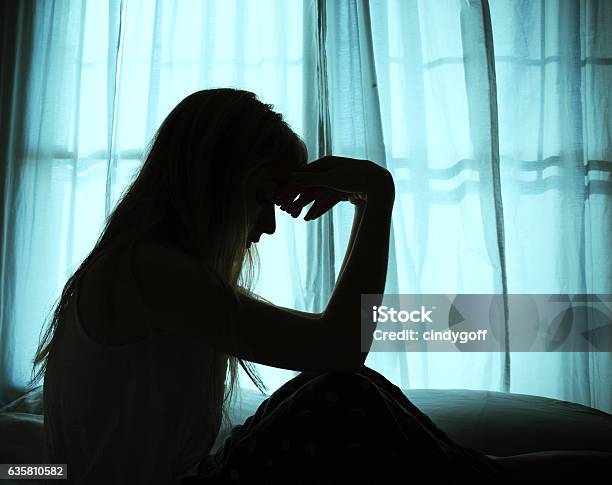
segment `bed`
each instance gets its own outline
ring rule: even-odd
[[[536,396],[488,391],[456,389],[411,389],[404,391],[408,398],[438,426],[458,443],[489,455],[508,456],[529,454],[550,457],[551,462],[569,460],[575,455],[586,459],[590,470],[598,469],[596,476],[612,480],[612,415],[580,404]],[[42,388],[41,385],[0,409],[0,463],[44,463],[43,442]],[[248,389],[242,389],[230,411],[233,425],[243,423],[267,396]],[[228,433],[228,428],[222,428],[211,451],[212,453],[221,446]],[[19,483],[35,484],[40,482],[32,480],[13,481],[7,480],[2,483],[7,485]]]

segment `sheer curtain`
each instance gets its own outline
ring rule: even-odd
[[[609,258],[611,217],[610,92],[612,47],[612,3],[584,1],[439,0],[435,2],[407,0],[200,1],[140,0],[104,1],[22,2],[5,13],[4,46],[14,43],[17,54],[5,63],[12,50],[3,48],[2,102],[3,170],[2,284],[0,296],[0,402],[7,402],[24,390],[41,327],[68,276],[92,247],[104,221],[141,162],[142,149],[169,110],[188,93],[209,87],[232,86],[251,90],[279,111],[308,144],[311,160],[330,153],[376,161],[391,171],[397,183],[386,293],[612,293],[612,264]],[[467,388],[544,395],[612,411],[611,353],[523,353],[371,353],[366,363],[403,388]],[[313,311],[323,310],[342,262],[352,220],[352,208],[342,204],[320,219],[306,224],[277,211],[277,235],[263,237],[259,247],[261,265],[258,292],[278,304]],[[271,392],[295,373],[258,366]],[[243,373],[241,385],[254,388]]]

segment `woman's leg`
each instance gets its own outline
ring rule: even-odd
[[[426,415],[419,410],[408,398],[399,387],[394,384],[381,374],[367,366],[363,365],[357,372],[368,378],[374,383],[383,391],[391,395],[397,402],[399,406],[407,412],[419,419],[424,426],[437,438],[449,444],[456,444],[440,428],[436,426],[434,422]]]
[[[245,419],[244,423],[235,425],[231,429],[230,435],[225,439],[221,449],[201,462],[198,474],[202,474],[204,469],[209,468],[218,467],[221,462],[227,460],[226,455],[243,439],[251,434],[253,429],[263,420],[268,418],[281,404],[289,398],[301,387],[317,374],[315,373],[301,372],[282,385],[267,398],[260,403],[255,413]]]
[[[405,410],[413,404],[404,402],[397,393],[401,391],[370,369],[362,369],[352,373],[318,373],[300,374],[279,389],[240,427],[235,427],[232,437],[214,458],[205,462],[199,475],[211,484],[246,476],[251,480],[263,480],[269,483],[329,483],[342,479],[360,483],[378,483],[382,480],[412,477],[437,478],[454,480],[477,479],[482,476],[498,476],[499,471],[487,463],[480,463],[480,458],[459,453],[457,445],[442,441],[422,423],[422,417]]]
[[[245,477],[254,483],[293,483],[314,484],[333,476],[337,463],[340,443],[346,444],[347,430],[338,428],[344,426],[347,416],[343,405],[339,405],[337,392],[358,378],[354,373],[301,373],[283,385],[261,404],[254,415],[250,416],[243,425],[235,426],[221,449],[202,463],[199,470],[200,483],[216,484]],[[199,483],[194,479],[189,479],[189,483]]]
[[[282,385],[259,405],[255,413],[247,418],[243,424],[236,425],[233,429],[243,432],[247,430],[253,426],[266,416],[273,412],[282,402],[289,398],[299,389],[311,379],[320,374],[312,372],[301,372]]]

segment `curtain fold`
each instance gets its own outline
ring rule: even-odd
[[[272,103],[307,144],[311,160],[329,154],[373,160],[392,171],[396,188],[386,293],[611,293],[611,130],[612,3],[595,1],[425,0],[219,0],[175,2],[171,0],[58,1],[3,3],[1,96],[2,100],[2,285],[0,289],[0,403],[8,402],[25,389],[40,331],[68,276],[92,247],[107,217],[140,164],[144,147],[167,113],[188,93],[210,87],[231,86],[252,90],[265,102]],[[367,363],[403,388],[470,388],[544,395],[612,411],[612,358],[609,352],[513,352],[511,311],[506,308],[506,352],[441,353],[429,351],[370,353]],[[276,235],[259,243],[261,270],[257,291],[279,305],[320,312],[329,297],[342,262],[352,224],[352,209],[344,203],[318,220],[306,224],[278,211]],[[271,391],[293,376],[295,372],[258,366]],[[241,372],[241,386],[254,387]]]
[[[496,268],[492,275],[491,292],[503,296],[504,331],[502,348],[503,352],[503,363],[500,367],[500,390],[509,392],[511,383],[510,348],[508,322],[508,296],[503,205],[501,192],[498,114],[496,78],[492,29],[488,0],[480,2],[465,2],[461,4],[460,18],[466,91],[467,95],[469,127],[474,149],[474,161],[479,177],[479,203],[481,207],[480,214],[483,228],[490,228],[484,239],[488,259]]]
[[[1,36],[0,105],[0,200],[2,204],[0,212],[1,229],[0,278],[0,403],[17,397],[19,392],[14,386],[13,375],[15,356],[15,348],[11,345],[14,334],[13,318],[14,298],[13,282],[17,271],[11,241],[10,232],[15,225],[18,215],[18,179],[20,171],[20,163],[25,157],[25,146],[26,120],[22,115],[26,102],[26,89],[21,80],[28,78],[31,67],[31,57],[27,54],[31,51],[33,42],[33,23],[30,14],[33,2],[2,2],[0,8]]]

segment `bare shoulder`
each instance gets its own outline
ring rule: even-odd
[[[201,270],[192,257],[169,244],[150,239],[144,239],[134,244],[132,251],[128,252],[127,245],[104,251],[86,269],[81,278],[78,310],[81,322],[88,334],[99,344],[114,345],[136,342],[144,338],[153,330],[163,329],[190,332],[188,322],[203,321],[198,316],[194,302],[202,309],[210,295],[218,299],[222,296],[215,293],[214,279],[207,277],[207,273]]]
[[[142,314],[134,303],[133,289],[126,280],[126,262],[125,253],[118,248],[113,248],[96,257],[86,268],[79,283],[78,313],[82,325],[92,339],[98,343],[106,345],[119,345],[139,341],[147,335],[147,328]]]
[[[198,294],[201,302],[206,295],[202,294],[202,290],[214,290],[215,280],[211,272],[207,271],[207,267],[202,265],[192,256],[171,245],[153,240],[147,240],[139,243],[135,246],[133,253],[133,266],[137,283],[145,300],[156,308],[163,311],[166,305],[175,305],[186,299]]]
[[[147,280],[150,276],[155,279],[161,275],[167,277],[185,271],[194,271],[197,266],[194,258],[172,245],[154,240],[153,239],[139,241],[135,246],[133,252],[134,266],[140,279]]]

